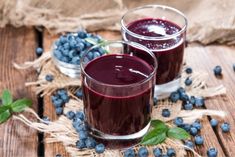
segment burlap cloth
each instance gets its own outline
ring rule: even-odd
[[[105,30],[120,30],[120,26],[119,24],[121,16],[125,13],[127,9],[147,4],[162,4],[174,7],[185,13],[189,21],[188,33],[187,37],[190,42],[194,41],[198,41],[204,44],[208,44],[214,42],[230,44],[235,44],[235,0],[0,0],[0,27],[3,27],[9,24],[16,26],[43,26],[51,32],[54,33],[58,33],[66,31],[76,31],[81,28],[85,28],[90,31]]]

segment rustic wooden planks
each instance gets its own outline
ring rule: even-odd
[[[14,98],[20,98],[25,97],[30,98],[34,101],[33,107],[36,111],[38,105],[36,96],[31,88],[26,88],[24,84],[26,81],[30,81],[35,80],[36,76],[35,72],[31,71],[19,71],[13,68],[12,62],[16,62],[21,63],[25,61],[32,60],[36,57],[34,52],[36,45],[36,38],[34,30],[31,28],[18,28],[8,27],[0,30],[0,89],[0,93],[2,93],[2,90],[8,88],[13,94]],[[38,137],[37,132],[33,129],[31,129],[21,122],[17,121],[9,120],[4,124],[0,125],[0,157],[37,157]]]

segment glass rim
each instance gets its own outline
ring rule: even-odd
[[[119,88],[128,87],[132,87],[136,86],[141,85],[149,81],[156,73],[158,67],[158,63],[156,58],[155,56],[149,49],[142,45],[134,42],[128,41],[123,41],[117,40],[119,41],[106,41],[102,43],[98,44],[97,44],[93,46],[87,50],[85,52],[82,56],[80,61],[81,71],[82,73],[80,74],[85,74],[86,78],[87,77],[94,82],[100,85],[103,85],[109,87]],[[88,74],[85,71],[85,65],[83,63],[86,53],[87,54],[93,49],[101,46],[103,45],[107,46],[106,45],[116,44],[114,43],[123,44],[127,44],[136,48],[141,48],[141,50],[145,51],[153,58],[154,64],[153,70],[148,76],[148,77],[138,82],[125,85],[118,85],[105,83],[97,80],[93,78]]]
[[[186,16],[180,11],[179,10],[172,7],[167,6],[163,5],[158,5],[152,4],[154,5],[147,5],[138,7],[131,9],[130,9],[122,16],[121,21],[121,28],[123,29],[129,34],[137,38],[139,38],[145,40],[166,40],[171,39],[178,36],[179,35],[186,31],[187,26],[188,22]],[[160,8],[164,10],[169,10],[174,12],[181,16],[184,20],[184,25],[181,29],[181,30],[173,34],[162,37],[154,37],[141,35],[133,32],[128,29],[125,24],[124,19],[127,15],[138,10],[144,9],[148,9],[149,8]]]

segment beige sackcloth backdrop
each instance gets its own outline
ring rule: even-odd
[[[69,31],[76,31],[81,28],[85,28],[89,31],[106,30],[111,30],[120,31],[120,22],[121,16],[125,13],[127,9],[148,4],[161,4],[174,7],[186,14],[189,22],[187,36],[188,41],[198,41],[204,44],[207,44],[215,42],[226,44],[235,44],[235,0],[0,0],[0,27],[3,27],[9,24],[16,26],[43,26],[51,32],[53,33],[57,33]]]

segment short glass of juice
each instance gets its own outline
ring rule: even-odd
[[[86,122],[90,135],[101,141],[109,147],[127,147],[134,144],[140,140],[147,131],[150,125],[152,107],[153,105],[153,99],[157,62],[153,53],[144,46],[137,43],[126,41],[107,41],[109,42],[102,43],[93,47],[84,53],[81,59],[82,86],[83,92],[84,110],[86,118]],[[93,52],[100,48],[105,49],[106,53],[104,55],[91,59],[89,56],[90,52]],[[148,61],[145,60],[135,55],[135,51],[139,50],[147,56]]]
[[[121,20],[122,36],[125,41],[131,41],[139,43],[145,46],[152,51],[155,55],[158,61],[158,66],[156,79],[155,94],[154,94],[158,99],[162,99],[168,97],[170,93],[176,90],[180,87],[180,83],[181,73],[183,62],[184,51],[186,35],[187,20],[184,14],[178,10],[167,6],[157,5],[148,5],[132,9],[125,13]]]

